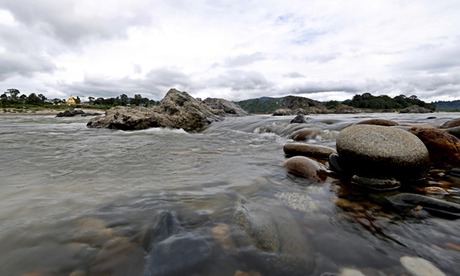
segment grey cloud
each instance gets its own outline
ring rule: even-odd
[[[39,72],[44,73],[48,73],[52,72],[57,69],[56,66],[47,59],[43,57],[36,55],[14,54],[10,53],[8,54],[0,53],[0,80],[2,81],[7,79],[15,75],[20,75],[24,77],[32,77],[35,73]]]
[[[254,63],[254,62],[265,59],[265,56],[261,53],[259,52],[248,55],[241,55],[233,57],[226,58],[223,65],[226,67],[235,67],[242,66]]]
[[[286,74],[285,73],[284,77],[291,78],[302,78],[306,77],[304,75],[299,73],[300,72],[291,72]]]
[[[178,86],[186,88],[190,86],[191,82],[188,76],[181,72],[182,71],[166,68],[162,68],[158,69],[155,69],[146,74],[146,79],[147,77],[146,83],[155,86],[165,87],[169,87]]]
[[[287,88],[286,92],[294,94],[307,94],[325,92],[336,92],[334,91],[341,92],[356,93],[363,90],[363,86],[362,85],[346,81],[332,81],[330,82],[307,82],[303,84],[292,87]]]
[[[190,80],[184,73],[167,68],[163,69],[159,68],[151,71],[142,79],[135,79],[127,77],[118,79],[108,78],[104,79],[87,76],[85,78],[82,82],[72,83],[60,83],[56,89],[63,90],[74,95],[84,96],[101,97],[105,98],[114,97],[123,94],[130,96],[136,94],[140,94],[145,97],[156,100],[160,100],[169,89],[174,87],[180,90],[187,90],[190,86]]]
[[[92,37],[98,39],[103,38],[105,39],[125,36],[127,29],[131,26],[144,25],[149,23],[150,19],[147,15],[147,10],[137,10],[133,11],[135,16],[131,16],[127,13],[119,12],[117,16],[99,17],[76,12],[79,2],[77,1],[64,1],[44,0],[40,1],[30,0],[24,0],[20,1],[14,0],[4,0],[0,2],[0,7],[8,10],[12,13],[16,20],[39,32],[46,35],[52,36],[69,45],[82,42],[82,39]]]
[[[450,39],[446,38],[444,42],[441,38],[439,44],[433,44],[433,43],[422,45],[407,54],[404,60],[393,66],[396,68],[411,71],[435,73],[441,73],[451,69],[460,68],[460,37]]]
[[[252,71],[234,70],[229,70],[224,73],[216,78],[212,79],[207,82],[207,86],[219,88],[229,88],[234,91],[249,90],[268,90],[272,88],[274,84],[266,79],[261,73]]]

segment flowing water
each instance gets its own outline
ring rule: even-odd
[[[202,257],[193,268],[195,275],[269,275],[281,274],[277,267],[265,264],[279,255],[291,255],[287,262],[300,258],[309,262],[302,275],[337,275],[346,268],[357,269],[367,275],[407,275],[400,261],[401,256],[418,256],[430,261],[447,275],[456,275],[460,269],[460,220],[427,215],[420,217],[407,215],[369,200],[366,192],[353,190],[336,178],[330,177],[322,184],[288,175],[284,168],[283,145],[289,141],[288,134],[301,127],[321,129],[321,134],[308,142],[334,147],[337,133],[347,125],[369,118],[393,119],[401,123],[438,125],[460,114],[450,113],[436,113],[431,115],[397,114],[311,115],[307,125],[288,124],[292,117],[251,116],[240,118],[229,118],[213,124],[204,133],[192,134],[180,130],[156,129],[128,132],[104,129],[87,129],[85,117],[57,118],[51,116],[1,115],[0,123],[0,275],[124,275],[140,275],[148,269],[151,244],[150,233],[157,230],[162,214],[172,214],[179,224],[181,235],[199,237],[204,240],[212,253]],[[259,254],[256,246],[243,242],[245,229],[237,218],[242,209],[250,219],[272,221],[277,228],[276,237],[280,250],[269,255]],[[459,179],[451,178],[447,184],[451,192],[449,200],[459,201]],[[181,266],[184,261],[175,253],[162,262],[165,267]],[[295,245],[297,241],[304,246],[300,251]]]

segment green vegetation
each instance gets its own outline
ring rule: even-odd
[[[250,113],[257,114],[265,114],[272,113],[277,109],[282,108],[282,98],[278,98],[262,97],[263,98],[252,99],[236,102],[235,103],[237,104],[246,111]]]
[[[453,101],[437,101],[432,104],[435,104],[437,112],[438,111],[456,112],[460,112],[460,100],[457,100]]]
[[[347,100],[343,101],[343,104],[357,108],[367,109],[390,110],[399,110],[410,106],[417,105],[431,110],[435,110],[436,106],[434,104],[430,104],[418,99],[417,96],[413,95],[407,98],[405,95],[400,95],[393,98],[385,95],[379,96],[374,96],[369,93],[365,93],[361,95],[357,94],[351,100]]]
[[[415,105],[432,110],[437,110],[437,104],[431,103],[427,103],[419,99],[415,95],[408,97],[404,95],[400,95],[393,98],[385,95],[379,96],[374,96],[369,93],[355,95],[352,99],[346,100],[342,102],[334,100],[322,103],[328,110],[334,110],[343,105],[351,106],[352,107],[362,109],[384,111],[398,111],[404,108]],[[261,114],[266,114],[273,113],[276,109],[289,107],[284,105],[284,100],[290,96],[282,98],[271,98],[265,97],[234,102],[250,113]],[[459,105],[455,107],[460,111],[460,100]],[[310,106],[315,105],[312,103],[306,103]]]
[[[58,99],[60,98],[49,99],[42,94],[30,93],[29,95],[23,94],[17,89],[7,89],[7,91],[0,95],[0,107],[4,109],[29,110],[54,109],[66,109],[69,107],[66,99]],[[129,98],[125,93],[115,98],[101,98],[88,97],[88,102],[82,102],[78,96],[74,97],[76,105],[75,107],[80,107],[102,109],[108,109],[114,106],[125,106],[129,105],[136,106],[150,106],[158,103],[154,101],[143,97],[139,94],[135,94],[133,98]]]

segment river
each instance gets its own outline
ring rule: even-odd
[[[347,269],[356,269],[367,275],[407,275],[399,259],[404,256],[421,257],[431,262],[447,275],[456,275],[460,269],[460,224],[458,220],[428,215],[421,217],[407,215],[368,200],[366,192],[352,190],[338,179],[330,177],[322,184],[288,175],[283,166],[285,159],[282,146],[288,142],[288,134],[301,126],[288,123],[293,117],[252,116],[227,119],[214,123],[202,133],[193,134],[171,129],[151,129],[131,132],[103,129],[87,129],[85,117],[59,118],[37,115],[1,115],[0,121],[0,275],[141,275],[148,264],[150,240],[146,238],[164,214],[173,214],[183,234],[202,238],[213,253],[196,263],[194,275],[278,275],[282,273],[271,266],[250,247],[237,239],[243,232],[235,219],[240,201],[253,202],[262,213],[257,219],[269,214],[279,229],[280,241],[288,243],[287,235],[298,233],[293,239],[305,240],[308,251],[291,253],[312,261],[306,273],[313,275],[337,275]],[[371,118],[382,118],[410,124],[439,125],[450,119],[460,117],[459,113],[407,114],[308,115],[308,127],[320,129],[321,134],[309,142],[334,147],[337,133],[348,124]],[[451,192],[449,200],[460,201],[460,179],[450,178],[448,185]],[[180,257],[165,260],[165,267],[179,265]]]

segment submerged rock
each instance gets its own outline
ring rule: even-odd
[[[314,253],[310,244],[305,234],[287,209],[271,204],[272,208],[267,209],[265,204],[261,205],[243,198],[238,201],[236,209],[235,218],[237,223],[248,236],[249,242],[258,249],[255,251],[249,251],[250,256],[244,256],[246,260],[259,260],[259,265],[263,267],[272,274],[281,275],[308,275],[314,268]]]
[[[423,177],[427,173],[429,166],[429,156],[428,151],[423,142],[414,135],[404,130],[391,127],[378,126],[372,125],[353,125],[342,130],[339,134],[336,141],[337,151],[341,161],[342,169],[352,174],[375,177],[417,178]]]
[[[379,178],[365,177],[354,175],[351,179],[351,183],[355,185],[357,185],[366,188],[379,191],[386,191],[398,189],[401,185],[401,182],[393,178]]]
[[[317,136],[321,133],[321,130],[317,129],[301,129],[292,133],[289,138],[294,140],[295,141],[306,141],[313,138]]]
[[[445,276],[445,275],[441,270],[436,267],[430,262],[429,261],[422,258],[416,257],[406,256],[404,256],[399,259],[401,263],[410,275],[415,276]]]
[[[401,208],[413,208],[419,206],[428,212],[435,215],[451,217],[458,218],[460,217],[460,204],[455,203],[432,197],[418,194],[406,193],[400,193],[393,195],[389,196],[386,198],[394,207]]]
[[[288,173],[298,176],[306,178],[316,182],[323,182],[327,177],[327,170],[325,166],[314,160],[307,157],[301,156],[297,156],[290,158],[286,161],[284,165]]]
[[[284,152],[287,156],[303,156],[316,158],[323,159],[328,159],[328,157],[332,154],[336,153],[336,150],[332,148],[325,146],[309,144],[301,143],[287,143],[289,144],[285,144],[283,148]]]
[[[199,270],[201,265],[203,264],[211,257],[212,251],[210,246],[204,238],[190,235],[174,235],[169,238],[155,245],[149,254],[143,276],[170,275],[189,275]]]
[[[181,226],[175,214],[171,212],[162,212],[159,216],[156,224],[152,230],[148,241],[149,241],[147,261],[143,273],[144,276],[162,275],[185,275],[199,270],[201,264],[205,263],[211,255],[212,251],[210,246],[206,240],[202,237],[194,235],[185,231]]]

